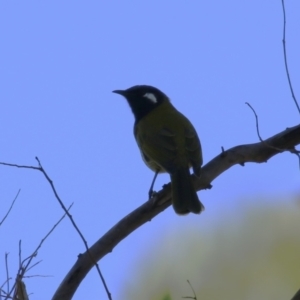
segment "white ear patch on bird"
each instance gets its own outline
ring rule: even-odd
[[[155,95],[152,93],[147,93],[142,97],[144,97],[150,100],[151,102],[156,103],[157,103],[157,99]]]

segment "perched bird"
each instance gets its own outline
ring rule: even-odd
[[[200,213],[204,208],[198,197],[193,185],[189,169],[191,166],[194,173],[198,178],[201,172],[202,156],[201,145],[197,133],[190,121],[171,104],[170,100],[165,94],[155,87],[144,85],[138,85],[124,90],[117,90],[112,91],[125,97],[130,106],[135,118],[134,129],[134,135],[143,159],[145,163],[155,174],[149,193],[152,194],[152,190],[156,177],[158,173],[166,172],[170,174],[172,190],[172,201],[175,212],[181,215],[189,213]]]

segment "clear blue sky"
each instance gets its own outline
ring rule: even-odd
[[[0,1],[0,102],[1,106],[0,139],[0,161],[25,165],[36,165],[35,156],[39,157],[66,206],[73,202],[72,215],[91,246],[94,242],[119,220],[145,201],[153,174],[142,161],[132,133],[133,117],[125,99],[110,92],[115,89],[124,89],[137,84],[149,84],[158,87],[172,99],[173,104],[192,121],[201,139],[205,164],[219,153],[222,145],[225,149],[241,144],[258,142],[253,113],[244,103],[249,101],[259,115],[261,134],[265,138],[299,123],[299,115],[292,100],[284,67],[282,45],[283,22],[281,1],[230,1]],[[299,170],[297,158],[287,153],[274,157],[266,164],[248,164],[234,167],[213,182],[213,189],[198,193],[207,210],[200,216],[177,217],[171,207],[131,235],[99,263],[114,299],[122,299],[120,292],[125,280],[129,278],[136,258],[160,236],[171,229],[190,225],[208,233],[220,217],[234,220],[242,201],[251,201],[259,195],[282,195],[299,193]],[[18,240],[22,240],[23,257],[28,256],[63,213],[44,177],[39,172],[0,166],[0,219],[8,208],[19,188],[21,193],[12,212],[0,230],[0,284],[5,281],[4,266],[4,253],[9,252],[10,276],[15,277],[18,259]],[[27,279],[27,291],[34,293],[30,299],[49,299],[84,247],[69,221],[65,219],[45,243],[38,256],[43,261],[29,274],[50,275],[54,277]],[[287,1],[287,50],[291,76],[296,94],[300,97],[299,1]],[[92,271],[80,287],[73,299],[105,299],[105,294],[96,272]],[[160,175],[156,185],[157,190],[169,180],[167,175]]]

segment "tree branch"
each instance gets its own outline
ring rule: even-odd
[[[94,245],[90,247],[89,251],[79,255],[77,260],[58,288],[51,300],[66,300],[71,299],[81,282],[92,268],[94,264],[90,257],[90,254],[97,261],[113,250],[114,247],[131,233],[145,223],[150,220],[171,205],[171,188],[169,183],[160,191],[155,195],[154,199],[149,200],[121,220],[97,241]],[[257,143],[237,146],[221,153],[213,159],[202,168],[202,174],[200,178],[193,177],[194,183],[197,190],[205,189],[210,187],[212,181],[229,168],[237,164],[243,165],[247,162],[251,162],[260,163],[265,162],[273,156],[284,151],[289,151],[296,154],[295,146],[300,144],[300,125],[287,129],[261,142]]]
[[[300,290],[298,290],[298,291],[291,300],[300,300]]]

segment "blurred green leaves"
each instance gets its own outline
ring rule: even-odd
[[[246,208],[220,220],[217,226],[213,229],[196,226],[182,228],[182,231],[166,232],[161,237],[156,236],[147,243],[147,249],[139,258],[136,269],[132,273],[122,292],[124,299],[174,300],[193,296],[193,293],[186,280],[190,281],[196,293],[198,300],[238,299],[255,300],[259,299],[290,300],[300,287],[300,209],[299,200],[286,199],[285,206],[267,206]]]

